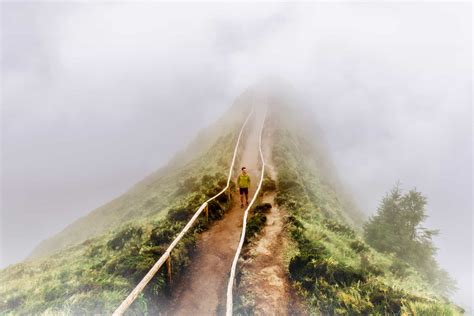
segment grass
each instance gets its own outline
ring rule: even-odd
[[[275,202],[286,209],[288,214],[285,227],[289,231],[293,245],[287,250],[288,272],[293,285],[308,307],[311,313],[317,314],[358,315],[457,315],[462,313],[461,309],[448,302],[432,290],[428,283],[410,266],[389,255],[377,252],[363,241],[361,234],[360,219],[356,219],[357,213],[345,199],[338,195],[336,186],[331,185],[332,181],[326,178],[328,173],[321,169],[323,164],[315,158],[315,150],[308,150],[312,145],[281,118],[273,117],[278,123],[274,138],[273,157],[277,170],[278,177],[276,183],[278,190]]]
[[[271,203],[263,203],[259,204],[254,208],[251,216],[247,223],[247,226],[245,238],[245,243],[249,243],[257,234],[259,234],[266,224],[267,218],[265,214],[269,212],[272,207]]]
[[[160,171],[143,181],[128,193],[96,211],[46,243],[38,250],[47,256],[7,267],[0,272],[0,315],[110,314],[121,302],[163,253],[167,246],[202,202],[219,191],[225,184],[226,174],[236,136],[235,130],[220,137],[210,149],[193,160],[183,160]],[[375,315],[395,314],[404,315],[458,315],[462,311],[432,291],[429,285],[412,267],[402,264],[394,257],[375,251],[360,238],[360,216],[338,191],[336,185],[328,177],[323,155],[295,129],[283,119],[273,116],[274,126],[278,127],[274,136],[273,160],[279,177],[274,181],[265,176],[264,191],[278,190],[274,201],[288,212],[284,226],[291,237],[285,256],[292,284],[313,314],[350,315],[370,314]],[[128,311],[127,315],[159,314],[158,307],[166,304],[170,290],[165,267],[152,280]],[[197,235],[208,227],[209,223],[202,217],[172,253],[173,273],[178,275],[189,265],[194,249]],[[248,240],[265,226],[267,205],[258,205],[249,221]],[[226,196],[222,195],[219,199],[209,205],[211,221],[220,219],[229,206]],[[101,229],[94,230],[94,223]]]
[[[181,169],[158,177],[153,181],[142,185],[150,187],[141,194],[144,202],[138,206],[135,202],[126,204],[130,206],[126,213],[135,214],[128,220],[122,219],[121,223],[99,235],[41,258],[9,266],[0,272],[0,315],[17,314],[110,314],[122,301],[148,271],[202,203],[222,189],[226,183],[228,167],[236,140],[236,131],[221,137],[211,149]],[[127,314],[131,315],[155,314],[159,305],[164,304],[169,293],[169,286],[165,267],[149,283],[142,295],[132,305]],[[209,224],[202,215],[191,230],[182,240],[171,254],[174,275],[178,275],[189,264],[195,245],[197,235],[208,228]],[[211,222],[221,218],[230,205],[225,193],[209,204],[209,218]],[[162,183],[167,184],[165,189]]]

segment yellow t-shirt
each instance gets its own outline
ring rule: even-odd
[[[250,182],[250,178],[248,174],[240,174],[238,177],[237,181],[239,189],[240,188],[249,188]]]

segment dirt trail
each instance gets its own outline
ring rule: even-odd
[[[242,265],[242,277],[239,289],[240,293],[252,301],[254,315],[297,315],[301,314],[302,309],[296,300],[286,272],[284,256],[284,250],[287,246],[288,240],[284,230],[284,210],[281,210],[274,204],[275,192],[269,192],[264,195],[261,202],[272,204],[272,208],[268,214],[266,224],[257,240],[254,240],[250,245],[246,247],[245,256],[247,258]],[[271,154],[271,138],[268,132],[264,139],[264,153],[267,169],[272,179],[276,179],[276,174],[272,163]]]
[[[233,192],[233,206],[226,214],[223,219],[217,222],[207,231],[202,233],[197,243],[197,247],[190,266],[182,277],[178,287],[173,294],[171,308],[167,311],[166,315],[215,315],[225,313],[225,290],[228,280],[228,275],[241,233],[244,209],[240,208],[240,198],[237,192]],[[242,163],[246,166],[252,181],[249,191],[249,202],[255,191],[256,183],[260,175],[258,160],[258,144],[260,120],[255,119],[249,122],[247,138],[244,144],[241,159]]]

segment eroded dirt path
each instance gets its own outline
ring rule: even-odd
[[[289,304],[290,289],[284,267],[284,263],[282,250],[285,241],[283,237],[283,217],[280,210],[272,203],[276,193],[271,193],[265,195],[262,199],[263,203],[271,203],[273,207],[267,215],[267,222],[258,240],[251,243],[246,255],[247,259],[242,266],[242,277],[240,285],[240,292],[252,301],[254,315],[287,315]]]
[[[233,192],[233,206],[226,214],[223,219],[217,222],[207,231],[202,233],[197,243],[197,249],[192,259],[191,264],[183,276],[178,287],[173,294],[171,307],[165,314],[170,315],[220,315],[225,313],[225,290],[232,261],[240,238],[244,209],[240,208],[240,198],[238,192]],[[261,122],[256,115],[255,119],[249,122],[248,136],[244,144],[241,159],[241,163],[245,165],[251,177],[251,186],[249,190],[249,202],[254,193],[260,174],[258,159],[258,145],[259,129]]]
[[[274,203],[276,192],[268,192],[261,199],[261,203],[269,203],[273,206],[268,214],[266,214],[267,219],[266,224],[259,236],[246,247],[245,254],[246,259],[241,266],[242,272],[242,276],[239,288],[239,293],[245,297],[247,302],[250,302],[252,313],[256,315],[300,315],[302,310],[292,290],[286,270],[286,265],[284,257],[284,252],[288,245],[288,241],[284,227],[284,210],[280,210]],[[272,162],[271,151],[271,134],[269,131],[264,138],[264,153],[267,169],[272,179],[276,179],[275,169]]]

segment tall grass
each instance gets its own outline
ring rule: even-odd
[[[182,170],[173,172],[174,178],[164,174],[155,181],[166,181],[166,185],[156,191],[146,190],[149,194],[144,193],[144,203],[137,209],[132,202],[127,213],[139,212],[103,234],[45,257],[10,266],[0,272],[0,314],[54,315],[59,314],[87,315],[92,314],[110,314],[114,310],[152,266],[202,203],[222,189],[226,183],[228,166],[235,141],[235,133],[232,132],[220,138],[210,150],[197,159],[188,163]],[[153,279],[146,288],[144,293],[136,300],[127,313],[133,315],[156,314],[166,303],[170,288],[165,267]],[[189,265],[198,234],[208,228],[209,224],[203,216],[196,223],[171,254],[173,275],[179,276],[181,271]],[[221,218],[230,205],[225,194],[209,204],[210,222]],[[157,205],[161,205],[160,200],[170,201],[163,209],[157,209]],[[153,187],[154,183],[147,183]]]
[[[306,149],[311,146],[301,135],[293,133],[286,124],[275,124],[277,127],[274,136],[275,142],[273,153],[278,175],[277,182],[278,192],[275,201],[288,212],[286,227],[294,243],[292,249],[288,249],[289,259],[288,272],[294,287],[314,314],[343,315],[457,315],[463,311],[446,301],[431,290],[429,284],[410,266],[401,264],[396,258],[376,251],[364,242],[350,215],[352,211],[338,194],[336,189],[330,185],[331,181],[323,177],[325,173],[318,169],[318,163],[313,156],[314,152]]]

